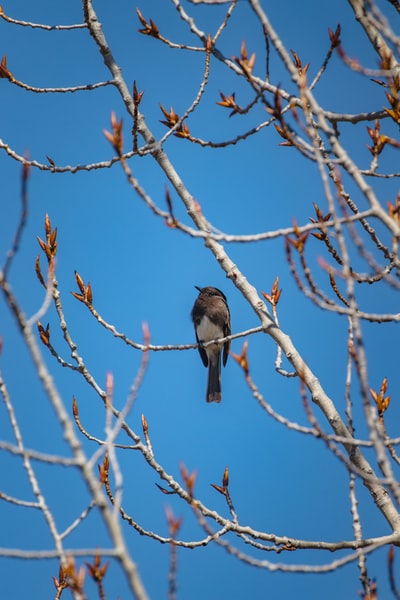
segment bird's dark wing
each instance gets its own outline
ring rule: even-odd
[[[208,365],[208,359],[207,354],[205,350],[202,346],[203,345],[199,345],[198,349],[203,363],[206,368]],[[196,339],[197,343],[200,343],[198,337],[196,332]]]
[[[226,303],[227,311],[228,311],[227,320],[225,324],[224,325],[224,336],[227,336],[231,335],[230,313],[227,305]],[[226,341],[224,345],[223,356],[223,364],[225,367],[228,358],[230,347],[230,341]]]

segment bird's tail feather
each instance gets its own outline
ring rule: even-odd
[[[221,389],[221,377],[220,354],[217,356],[212,358],[215,360],[209,360],[208,371],[207,395],[206,400],[208,402],[220,402],[222,398]]]

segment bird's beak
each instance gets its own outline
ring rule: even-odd
[[[200,293],[202,290],[203,289],[197,286],[194,286]]]

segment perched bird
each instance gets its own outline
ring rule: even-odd
[[[195,329],[196,339],[199,344],[199,352],[202,360],[205,367],[208,367],[208,377],[206,402],[220,402],[222,397],[221,392],[221,353],[223,349],[223,365],[225,366],[227,361],[230,345],[230,340],[223,343],[216,343],[204,347],[200,344],[231,335],[230,314],[225,295],[218,289],[214,287],[202,287],[194,286],[200,292],[194,304],[191,314]]]

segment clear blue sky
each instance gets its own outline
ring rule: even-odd
[[[200,239],[194,241],[155,218],[130,188],[118,164],[109,169],[60,175],[32,169],[29,184],[29,221],[9,278],[27,316],[36,313],[44,294],[36,278],[34,265],[46,212],[58,230],[57,275],[70,332],[94,376],[104,388],[107,371],[114,373],[116,406],[123,407],[141,357],[99,327],[84,306],[69,294],[76,289],[74,269],[92,285],[95,307],[106,320],[140,342],[142,321],[148,322],[154,344],[181,344],[195,341],[189,314],[196,296],[195,286],[214,285],[225,291],[231,308],[233,333],[260,324]],[[204,403],[206,372],[196,351],[154,353],[128,423],[140,434],[140,415],[146,414],[156,459],[180,480],[179,463],[197,472],[196,494],[209,506],[228,516],[222,497],[209,486],[220,483],[225,466],[230,466],[230,493],[242,524],[277,534],[307,539],[352,539],[347,471],[319,441],[289,432],[263,413],[245,385],[243,374],[231,358],[223,372],[223,401],[219,406]],[[325,201],[315,166],[288,148],[279,147],[280,139],[271,128],[226,150],[204,149],[171,137],[165,148],[186,185],[215,227],[229,233],[254,233],[307,222],[314,201],[325,210]],[[31,158],[47,165],[46,154],[59,165],[77,165],[110,159],[114,152],[101,131],[109,128],[111,110],[123,119],[127,145],[131,126],[116,90],[112,86],[91,92],[40,95],[13,86],[5,79],[0,81],[2,114],[0,138],[19,154],[28,151]],[[203,70],[203,55],[170,49],[137,33],[136,5],[171,40],[197,44],[167,0],[108,1],[93,2],[108,42],[129,86],[136,80],[148,126],[158,138],[165,133],[159,103],[181,114],[194,100]],[[283,239],[267,243],[225,245],[230,255],[256,289],[269,291],[277,274],[283,291],[279,314],[281,326],[291,337],[343,414],[347,325],[345,319],[318,310],[296,290],[285,260]],[[288,575],[245,566],[216,545],[194,550],[178,550],[178,598],[196,600],[207,598],[356,598],[360,586],[355,563],[325,576]],[[36,87],[76,86],[105,80],[110,77],[87,30],[49,32],[0,22],[1,54],[7,54],[7,66],[16,78]],[[273,2],[263,2],[284,43],[310,65],[310,76],[316,73],[329,46],[327,30],[341,23],[343,41],[348,53],[373,68],[377,63],[346,2]],[[4,339],[1,363],[27,447],[58,454],[68,451],[10,316],[0,300],[0,333]],[[204,536],[188,508],[177,498],[163,496],[155,485],[158,480],[139,454],[119,454],[124,477],[124,507],[144,528],[167,536],[165,506],[170,504],[176,516],[183,516],[180,539],[200,539]],[[215,141],[228,140],[267,117],[261,106],[243,120],[216,106],[220,90],[244,106],[251,96],[236,78],[212,59],[210,82],[202,105],[188,121],[192,134]],[[295,379],[285,380],[274,371],[275,347],[266,335],[249,338],[250,372],[269,403],[288,418],[307,425]],[[331,110],[351,112],[379,109],[384,101],[381,88],[352,73],[335,56],[315,95]],[[38,477],[61,530],[86,507],[87,494],[75,472],[37,463]],[[53,597],[52,575],[58,575],[58,561],[28,562],[0,559],[4,599]],[[0,503],[1,547],[36,549],[53,547],[40,512]],[[166,598],[169,548],[123,528],[150,598]],[[95,436],[104,436],[104,414],[98,398],[75,373],[57,366],[50,356],[45,356],[67,407],[76,396],[83,425]],[[388,374],[393,398],[399,385],[398,358],[388,348],[395,347],[397,331],[391,326],[366,327],[371,385],[377,387]],[[0,150],[0,256],[9,248],[20,210],[20,166]],[[81,1],[3,1],[4,12],[15,19],[52,24],[81,23]],[[219,46],[227,56],[238,55],[243,38],[250,53],[256,52],[256,71],[263,76],[264,42],[246,2],[240,1]],[[1,492],[33,501],[33,496],[18,458],[0,452]],[[150,157],[131,160],[132,171],[155,201],[164,210],[166,178]],[[359,483],[360,511],[366,537],[390,532],[367,493]],[[106,538],[95,513],[69,538],[68,547],[101,546]],[[349,125],[342,133],[359,165],[369,166],[367,130]],[[331,562],[335,556],[299,551],[286,555],[263,554],[262,559],[296,564]],[[204,30],[214,32],[225,9],[194,7],[184,2]],[[370,575],[378,578],[380,598],[387,598],[386,549],[369,559]],[[126,583],[114,564],[106,579],[107,598],[129,598]],[[379,298],[369,289],[360,297],[368,310],[396,311],[394,294]],[[51,341],[66,361],[70,359],[52,308],[42,320],[51,324]],[[272,80],[293,89],[275,56],[271,59]],[[4,407],[0,405],[0,440],[13,440]],[[382,202],[394,199],[398,186],[394,181],[381,184]],[[190,223],[176,195],[172,193],[176,217]],[[315,268],[319,242],[311,240],[311,263]],[[395,169],[396,151],[388,150],[388,169]],[[236,340],[231,349],[240,354],[242,340]],[[391,407],[392,420],[399,419],[399,408]],[[96,449],[84,441],[88,457]],[[252,555],[251,548],[238,546]]]

